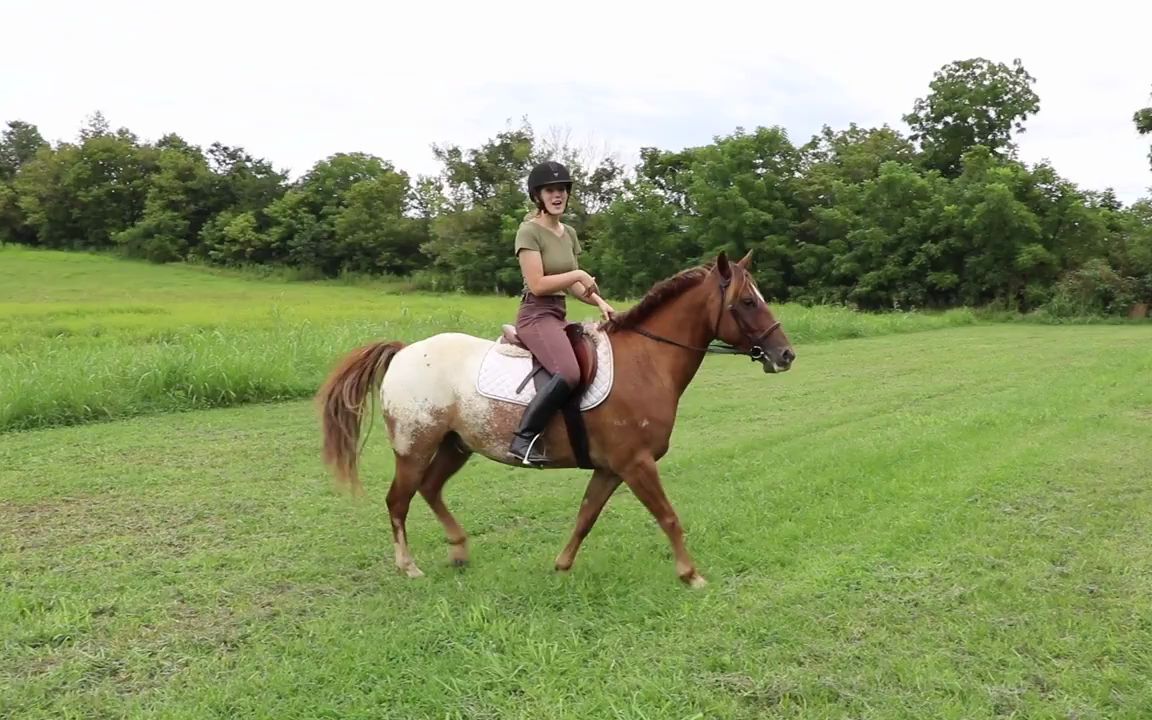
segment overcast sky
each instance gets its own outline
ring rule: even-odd
[[[524,116],[540,131],[565,126],[575,141],[606,145],[627,162],[646,144],[672,149],[704,143],[739,126],[781,125],[801,144],[826,123],[839,130],[850,122],[906,128],[901,119],[943,63],[979,55],[1007,63],[1019,56],[1036,80],[1042,108],[1019,139],[1024,160],[1051,159],[1060,173],[1087,188],[1113,187],[1128,202],[1150,193],[1149,139],[1136,135],[1131,114],[1152,102],[1152,2],[1099,0],[1060,14],[1047,2],[969,0],[963,3],[873,2],[774,3],[709,0],[675,13],[664,3],[618,0],[435,2],[329,0],[290,8],[288,3],[206,0],[195,2],[0,0],[4,26],[4,61],[0,68],[0,120],[21,119],[36,123],[49,140],[72,139],[88,115],[99,108],[115,127],[126,126],[148,140],[171,130],[205,147],[215,140],[244,147],[298,176],[317,160],[337,151],[367,151],[413,173],[435,171],[431,143],[478,144]]]

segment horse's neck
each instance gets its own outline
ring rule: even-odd
[[[673,341],[695,348],[705,348],[713,338],[716,310],[708,303],[705,288],[697,288],[675,299],[657,313],[645,324],[650,332]],[[651,350],[651,357],[658,370],[679,397],[693,380],[704,358],[704,353],[676,347],[663,343],[657,343]]]

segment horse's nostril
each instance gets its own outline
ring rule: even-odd
[[[785,364],[791,364],[795,358],[795,354],[793,350],[789,348],[784,350],[782,354],[782,359]]]

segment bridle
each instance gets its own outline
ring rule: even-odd
[[[631,330],[654,340],[698,352],[718,354],[728,354],[747,355],[754,361],[762,361],[766,356],[763,346],[772,334],[779,329],[781,324],[779,320],[762,332],[752,335],[736,309],[734,303],[728,303],[727,308],[732,315],[741,333],[750,343],[749,350],[743,350],[723,342],[712,343],[702,348],[689,345],[657,335],[640,327],[632,327]],[[712,336],[717,338],[725,307],[725,297],[732,279],[721,276],[719,282],[720,302]]]

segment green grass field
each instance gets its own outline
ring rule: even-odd
[[[362,342],[382,337],[411,341],[439,331],[456,330],[495,338],[501,323],[514,321],[518,298],[448,296],[411,292],[398,283],[309,283],[251,279],[195,267],[164,267],[70,253],[34,251],[0,247],[0,431],[71,424],[174,410],[197,409],[307,397],[313,393],[336,358]],[[932,315],[912,313],[864,316],[840,308],[806,308],[784,304],[777,310],[794,342],[804,343],[976,323],[972,312],[960,310]],[[576,319],[596,319],[595,309],[573,301],[570,312]],[[613,302],[621,311],[631,303],[626,299]]]
[[[415,582],[395,573],[384,501],[392,460],[380,422],[369,439],[362,473],[369,497],[358,503],[334,493],[320,460],[316,416],[306,399],[194,411],[197,404],[169,388],[149,402],[77,419],[137,414],[113,421],[0,433],[0,718],[1144,718],[1152,716],[1152,474],[1151,325],[1105,326],[976,325],[963,313],[888,319],[786,307],[781,312],[800,354],[792,373],[768,377],[742,358],[710,357],[685,396],[663,477],[708,587],[692,592],[676,581],[666,541],[645,509],[623,488],[610,502],[568,575],[554,575],[551,563],[570,532],[587,473],[520,470],[475,460],[446,487],[446,500],[472,537],[472,566],[450,568],[440,526],[419,500],[408,521],[413,552],[427,576]],[[68,397],[64,385],[102,371],[85,392],[132,377],[98,365],[182,358],[187,368],[221,368],[210,382],[234,382],[230,372],[280,372],[302,398],[335,355],[367,337],[416,334],[435,327],[485,328],[504,319],[514,300],[403,295],[400,288],[259,282],[188,268],[166,268],[2,250],[3,391],[21,366],[41,362],[56,373],[15,378],[20,406],[58,421],[38,404]],[[258,344],[294,328],[301,349],[249,366],[276,349]],[[221,345],[194,345],[215,333]],[[113,276],[133,284],[105,288]]]

